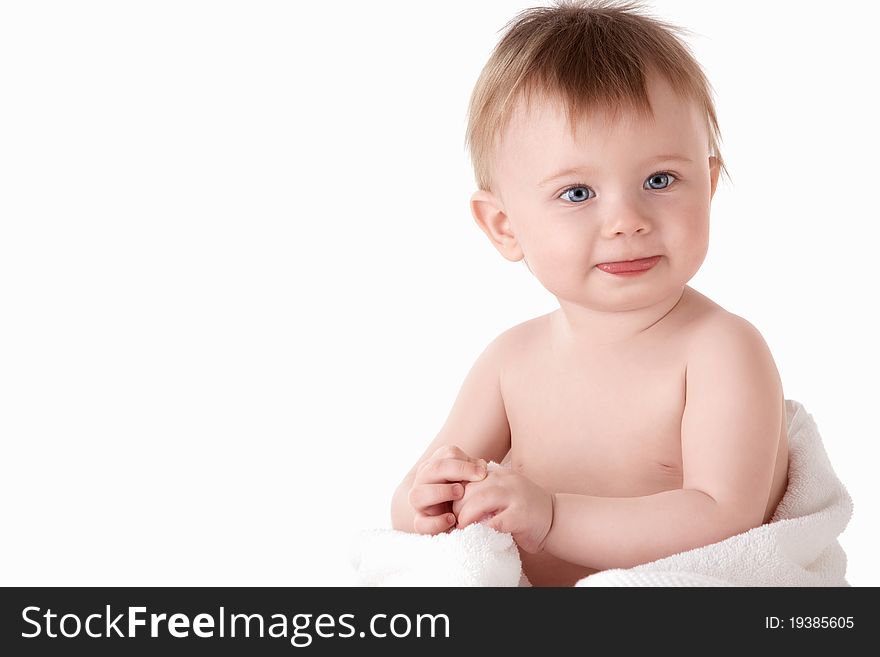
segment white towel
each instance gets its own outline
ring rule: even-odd
[[[357,573],[357,586],[518,586],[521,575],[521,560],[513,538],[509,533],[500,533],[483,524],[475,523],[464,528],[433,536],[410,533],[389,529],[367,530],[358,535],[351,561]]]
[[[579,580],[574,586],[849,586],[845,578],[846,556],[837,539],[848,523],[854,509],[851,498],[833,470],[812,416],[797,401],[785,400],[789,440],[789,485],[770,522],[722,541],[630,568],[605,570]],[[389,529],[369,530],[356,535],[350,559],[356,573],[355,585],[369,586],[527,586],[529,582],[521,570],[520,556],[510,534],[502,534],[483,524],[475,524],[432,537]]]

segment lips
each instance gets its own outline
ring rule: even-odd
[[[626,261],[602,263],[595,266],[608,273],[621,273],[639,271],[643,271],[651,268],[659,262],[661,256],[655,256],[651,257]]]

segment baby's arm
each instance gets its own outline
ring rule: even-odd
[[[434,533],[444,531],[455,524],[454,520],[439,528],[444,519],[439,517],[433,523],[434,527],[413,527],[417,512],[409,499],[421,464],[437,456],[438,449],[441,457],[451,458],[453,452],[439,448],[455,445],[464,453],[463,461],[469,456],[474,461],[479,459],[501,461],[510,448],[510,430],[500,388],[500,374],[509,339],[509,332],[505,332],[494,339],[479,356],[466,377],[445,423],[438,434],[398,486],[393,496],[391,511],[393,528],[407,532]],[[452,486],[445,483],[451,481],[443,472],[443,464],[437,464],[435,480],[423,477],[422,494],[427,494],[432,487],[441,486],[451,491]],[[456,497],[427,509],[428,515],[437,516],[451,512],[452,500]],[[465,486],[469,474],[467,462],[463,462],[461,480]],[[447,472],[455,464],[445,463]]]
[[[745,320],[729,313],[698,334],[688,360],[686,373],[687,393],[682,423],[683,488],[640,497],[602,497],[556,493],[553,524],[544,544],[544,549],[558,558],[596,569],[625,568],[716,542],[761,525],[770,493],[782,418],[782,385],[770,351],[759,332]]]

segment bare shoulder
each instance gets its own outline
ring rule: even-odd
[[[746,319],[711,302],[704,307],[703,311],[695,315],[688,328],[687,341],[688,372],[699,366],[715,372],[714,383],[718,383],[717,375],[730,371],[750,372],[770,385],[779,385],[779,374],[767,342],[757,327]]]
[[[549,330],[549,322],[552,312],[519,323],[505,330],[494,339],[490,346],[496,351],[498,362],[502,367],[513,360],[532,353],[536,345],[546,340]]]
[[[746,319],[729,311],[713,303],[713,307],[706,307],[703,312],[699,313],[689,325],[688,342],[694,354],[737,344],[742,347],[769,351],[766,343],[758,328]]]

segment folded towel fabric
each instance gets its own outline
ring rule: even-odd
[[[832,468],[814,420],[798,401],[785,400],[789,440],[789,479],[787,489],[770,522],[714,544],[698,548],[630,568],[603,570],[578,581],[574,586],[849,586],[845,578],[846,556],[837,539],[852,515],[853,502]],[[529,582],[521,570],[520,556],[510,534],[500,533],[482,523],[431,537],[389,529],[368,530],[357,534],[352,546],[351,563],[356,573],[355,584],[363,586],[528,586]],[[491,462],[490,468],[505,467]]]
[[[422,535],[389,529],[367,530],[358,535],[352,555],[352,564],[357,572],[357,586],[518,586],[521,576],[521,561],[517,547],[510,534],[498,532],[484,524],[474,523],[465,528],[435,535]]]

